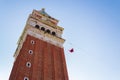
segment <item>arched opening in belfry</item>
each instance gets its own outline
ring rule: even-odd
[[[45,31],[45,28],[43,27],[40,28],[42,29],[40,30]]]
[[[50,33],[50,30],[48,29],[45,31],[48,33]]]
[[[55,32],[51,32],[53,33],[51,34],[55,36],[57,34]]]
[[[39,25],[35,25],[35,28],[39,29]]]

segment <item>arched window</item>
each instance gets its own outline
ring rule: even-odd
[[[40,28],[42,29],[40,30],[45,31],[45,28],[43,27]]]
[[[35,41],[33,40],[31,40],[31,44],[35,44]]]
[[[29,54],[33,54],[33,50],[29,50]]]
[[[35,25],[35,28],[39,29],[39,25]]]
[[[51,32],[53,33],[51,34],[55,36],[57,34],[55,32]]]
[[[31,63],[29,61],[28,63],[27,61],[26,66],[30,68],[31,67]]]
[[[47,28],[46,33],[50,33],[50,30],[48,29]]]
[[[24,80],[29,80],[29,78],[28,77],[24,77]]]

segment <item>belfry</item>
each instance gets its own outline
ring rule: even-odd
[[[19,39],[17,48],[14,55],[15,60],[13,66],[9,79],[10,80],[69,80],[68,77],[67,69],[66,64],[63,45],[65,41],[66,40],[62,38],[62,35],[64,28],[61,27],[57,25],[59,21],[56,19],[52,17],[45,12],[45,9],[40,9],[42,10],[33,10],[33,11],[29,16],[22,34]]]

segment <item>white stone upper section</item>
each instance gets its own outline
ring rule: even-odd
[[[59,21],[55,19],[50,16],[46,16],[43,14],[44,12],[45,13],[44,9],[43,11],[42,10],[40,11],[34,10],[33,9],[32,15],[31,13],[28,19],[27,23],[33,26],[37,25],[45,27],[46,29],[50,29],[52,31],[56,32],[57,35],[55,36],[62,37],[62,35],[64,28],[60,27],[57,25]],[[42,13],[41,12],[42,11],[43,13]]]
[[[62,37],[62,33],[64,33],[62,31],[56,28],[51,27],[39,21],[33,20],[35,19],[30,18],[27,23],[28,24],[32,26],[32,27],[36,27],[34,26],[39,25],[40,28],[39,29],[42,27],[43,27],[47,30],[48,28],[52,33],[54,31],[55,32],[57,37]]]
[[[59,37],[54,36],[48,33],[45,33],[44,31],[36,29],[35,27],[31,27],[29,24],[26,28],[27,28],[27,32],[26,30],[25,34],[28,34],[32,36],[40,39],[47,42],[57,46],[59,47],[63,47],[63,44],[65,40]]]

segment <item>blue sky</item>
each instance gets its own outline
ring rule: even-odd
[[[69,80],[120,80],[120,0],[68,0],[59,0],[61,1],[55,0],[24,0],[17,1],[15,0],[0,0],[0,27],[1,25],[0,34],[0,38],[1,36],[0,43],[1,41],[0,50],[0,55],[1,53],[0,60],[0,79],[3,80],[8,80],[14,60],[13,55],[17,46],[17,42],[22,32],[29,14],[31,13],[33,9],[40,10],[41,8],[45,8],[47,13],[55,18],[59,20],[59,25],[65,29],[63,34],[63,38],[67,39],[64,45],[65,49],[65,53],[67,65],[68,72],[69,76]],[[75,48],[75,52],[71,54],[67,51],[71,48]]]

